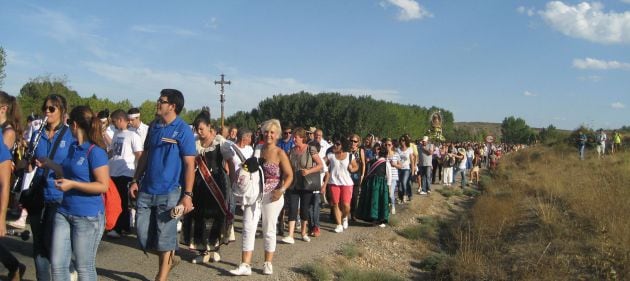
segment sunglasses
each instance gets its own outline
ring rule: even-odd
[[[51,113],[54,113],[56,111],[56,107],[52,106],[43,106],[42,108],[42,112],[46,112],[47,111]]]
[[[168,104],[170,103],[166,100],[159,99],[158,98],[157,103],[162,104]]]

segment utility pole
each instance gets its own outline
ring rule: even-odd
[[[225,98],[224,89],[224,85],[230,85],[231,83],[232,82],[224,79],[225,74],[221,74],[221,80],[219,81],[214,81],[215,86],[216,85],[220,85],[220,91],[221,115],[221,129],[219,130],[223,130],[224,126],[224,106]]]

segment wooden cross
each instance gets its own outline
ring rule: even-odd
[[[214,81],[214,84],[217,85],[217,84],[220,85],[220,89],[221,95],[220,93],[221,111],[221,126],[220,130],[223,130],[224,126],[224,106],[225,98],[224,89],[224,85],[230,85],[231,83],[231,81],[225,80],[224,77],[226,75],[222,74],[221,75],[221,80],[219,81]]]

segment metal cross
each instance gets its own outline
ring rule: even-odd
[[[216,84],[220,85],[220,89],[221,95],[220,93],[221,113],[221,126],[220,130],[223,130],[224,126],[224,106],[225,98],[224,89],[224,85],[230,85],[231,83],[232,82],[224,79],[225,74],[221,74],[221,80],[219,81],[214,81],[215,86]]]

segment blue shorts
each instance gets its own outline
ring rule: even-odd
[[[170,212],[172,208],[176,206],[180,199],[181,195],[181,188],[176,188],[168,194],[162,195],[154,195],[143,192],[139,192],[137,200],[136,225],[138,241],[143,250],[154,249],[160,252],[171,251],[178,249],[177,236],[177,224],[178,220],[171,217]]]

